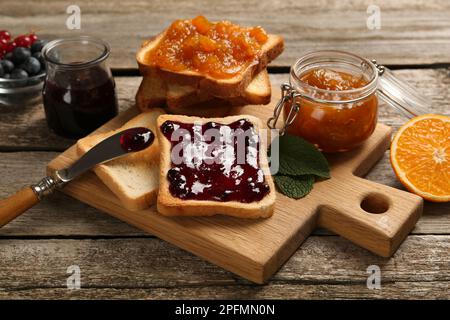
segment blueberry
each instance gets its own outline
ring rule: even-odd
[[[240,120],[239,121],[239,125],[240,127],[244,132],[252,128],[253,126],[251,122],[246,119],[242,119]]]
[[[10,73],[14,68],[14,64],[9,60],[1,60],[0,63],[3,68],[4,72],[6,73]]]
[[[40,52],[46,43],[46,41],[44,40],[38,40],[34,42],[31,47],[31,52],[33,53]]]
[[[41,69],[41,65],[37,58],[31,57],[29,57],[21,66],[22,69],[26,71],[29,75],[33,75],[38,74]]]
[[[30,50],[26,48],[22,47],[16,47],[13,51],[12,60],[14,63],[14,64],[18,65],[26,61],[31,55]]]
[[[5,73],[3,67],[1,63],[0,64],[0,76],[1,78],[4,74]]]
[[[35,52],[31,55],[35,58],[39,60],[38,61],[40,62],[42,68],[45,69],[45,60],[41,52]]]
[[[28,76],[27,72],[25,70],[18,68],[16,68],[12,70],[11,75],[11,79],[26,79]]]
[[[1,77],[5,79],[10,79],[11,75],[9,73],[6,73]]]
[[[5,54],[4,59],[7,60],[12,61],[12,56],[13,56],[12,52],[7,52],[9,53]]]
[[[218,124],[215,122],[209,122],[205,124],[204,127],[204,131],[206,131],[210,129],[214,129],[218,127]]]
[[[161,130],[163,134],[167,136],[168,135],[173,133],[174,129],[174,124],[170,121],[169,120],[165,122],[161,125]]]
[[[181,176],[180,169],[176,167],[169,169],[168,174],[167,172],[167,176],[169,180],[170,181],[175,181],[179,180]]]

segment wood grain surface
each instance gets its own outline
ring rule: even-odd
[[[1,271],[5,276],[0,277],[0,298],[83,298],[196,299],[258,299],[263,298],[286,299],[350,299],[373,298],[438,299],[448,298],[450,263],[448,252],[450,248],[450,236],[410,236],[391,259],[380,258],[337,236],[314,236],[309,238],[266,286],[255,285],[158,239],[148,238],[122,239],[45,239],[37,240],[5,239],[0,241],[0,251]],[[72,265],[79,265],[81,272],[81,290],[70,290],[66,289],[67,268]],[[369,265],[378,265],[382,273],[382,290],[372,290],[366,287]]]
[[[266,286],[253,285],[192,255],[58,192],[0,230],[0,298],[167,298],[273,298],[282,299],[397,298],[450,299],[449,267],[450,219],[450,203],[436,204],[425,202],[424,215],[392,259],[380,258],[323,229],[317,229],[313,234]],[[370,30],[366,28],[367,8],[373,1],[306,0],[300,1],[273,0],[229,1],[124,0],[76,1],[82,11],[82,31],[70,31],[65,28],[66,8],[70,3],[60,0],[32,1],[3,0],[0,25],[16,34],[34,29],[49,39],[83,33],[98,36],[111,43],[112,53],[109,63],[117,73],[134,77],[115,77],[122,109],[132,106],[139,78],[134,60],[134,52],[142,40],[157,33],[173,19],[193,16],[202,13],[213,19],[225,18],[244,24],[261,24],[270,32],[283,33],[288,48],[270,67],[271,72],[286,72],[293,61],[306,51],[325,48],[351,51],[396,67],[395,74],[408,81],[429,98],[431,112],[450,115],[450,71],[449,67],[450,2],[443,0],[382,0],[374,2],[381,8],[381,30]],[[5,197],[45,175],[45,164],[74,142],[56,136],[47,129],[41,104],[7,107],[0,103],[0,198]],[[387,152],[365,178],[400,189],[404,189],[392,173]],[[66,290],[67,267],[77,263],[82,265],[82,290]],[[373,264],[380,265],[382,273],[382,290],[370,290],[366,288],[367,267]],[[380,122],[390,125],[395,129],[406,120],[390,109],[381,107]],[[277,85],[286,80],[288,74],[271,74],[272,83]]]
[[[118,69],[136,68],[134,54],[142,41],[160,32],[176,19],[193,17],[202,14],[213,20],[226,19],[245,25],[261,25],[269,32],[283,35],[286,41],[286,51],[271,66],[289,66],[305,52],[321,49],[333,49],[351,51],[369,58],[376,58],[380,63],[399,65],[425,63],[450,63],[450,39],[448,35],[450,31],[450,3],[444,0],[432,0],[428,1],[416,0],[381,0],[374,2],[370,0],[348,1],[305,0],[301,1],[283,0],[203,0],[199,1],[157,0],[148,1],[134,0],[101,0],[97,1],[81,0],[75,1],[81,10],[81,30],[67,30],[65,23],[67,18],[66,9],[71,3],[59,0],[36,1],[30,0],[3,0],[0,18],[0,25],[6,25],[15,32],[25,32],[32,28],[36,29],[44,37],[51,39],[80,34],[99,36],[111,44],[112,52],[110,63],[113,68]],[[381,28],[372,30],[367,27],[368,6],[375,3],[380,9],[381,17]]]
[[[44,151],[63,151],[75,142],[73,140],[62,138],[51,132],[46,125],[44,110],[42,104],[36,104],[25,106],[4,106],[0,105],[0,150],[12,151],[17,150]],[[407,69],[394,71],[395,75],[409,83],[430,100],[430,112],[450,115],[450,107],[448,101],[450,101],[450,70],[445,68],[437,69]],[[116,77],[120,110],[124,110],[134,105],[134,98],[141,79],[140,77]],[[379,122],[389,125],[395,129],[405,122],[406,118],[387,105],[381,104],[379,112]],[[271,84],[276,88],[289,79],[288,74],[270,74]]]

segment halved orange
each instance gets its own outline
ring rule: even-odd
[[[393,169],[398,178],[407,189],[429,201],[438,202],[445,202],[450,201],[450,117],[440,115],[428,114],[413,118],[401,127],[396,134],[391,145],[390,158]]]

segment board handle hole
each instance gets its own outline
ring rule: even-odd
[[[376,214],[380,214],[385,212],[388,211],[388,210],[390,206],[390,202],[388,198],[384,195],[379,193],[370,193],[363,198],[360,205],[363,210],[369,213]]]

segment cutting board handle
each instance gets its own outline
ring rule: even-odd
[[[39,202],[39,198],[38,197],[31,187],[26,187],[19,191],[15,194],[6,199],[0,200],[0,227],[5,225],[33,206]]]
[[[333,205],[322,206],[319,210],[318,225],[334,232],[379,255],[386,257],[390,257],[409,233],[421,215],[423,203],[422,198],[410,193],[353,176],[347,178],[347,183],[340,186],[338,193],[334,195],[335,200]]]

